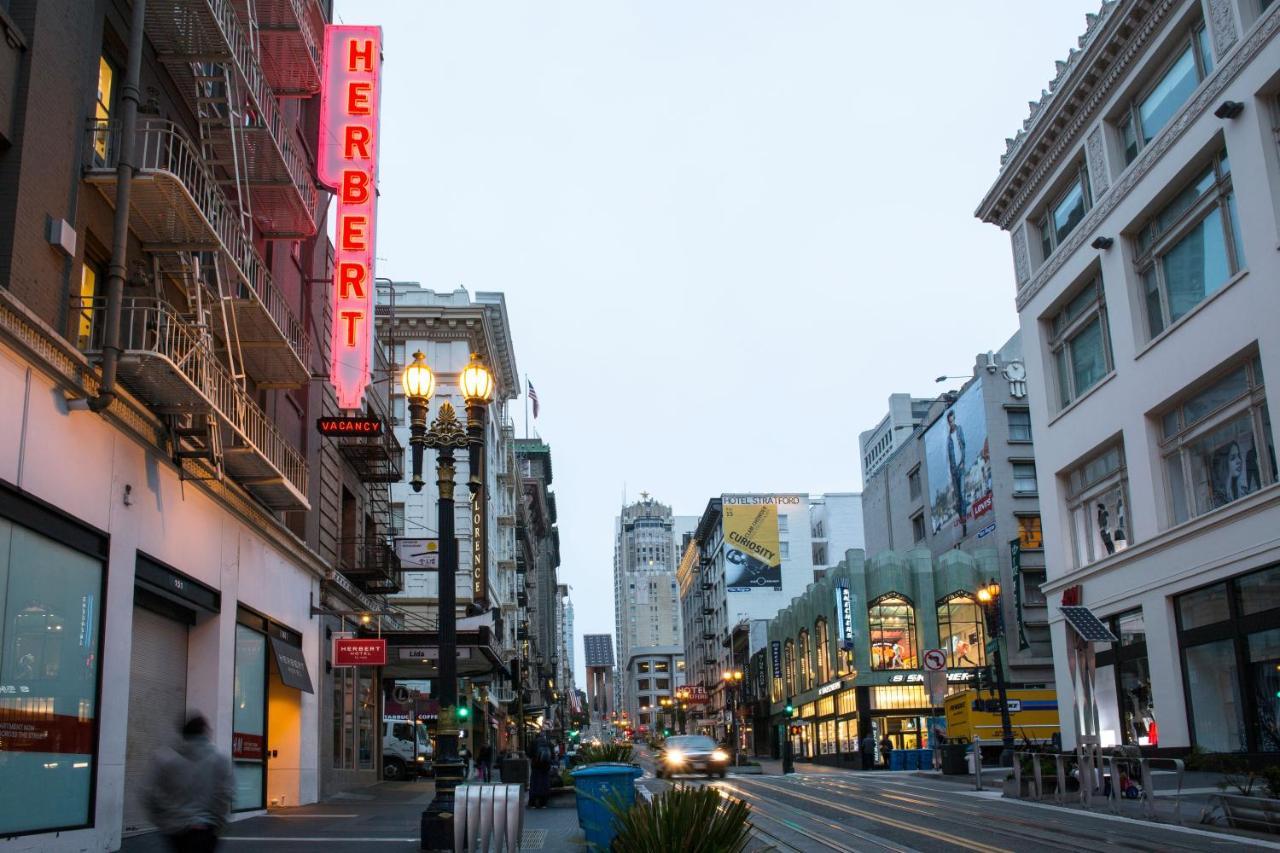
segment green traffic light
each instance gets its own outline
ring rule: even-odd
[[[466,706],[460,706],[457,710],[457,717],[460,719],[467,719],[470,714],[470,709]]]

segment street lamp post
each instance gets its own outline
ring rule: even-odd
[[[983,607],[988,629],[988,635],[992,642],[997,691],[1001,717],[1002,739],[1001,766],[1012,766],[1014,743],[1007,699],[1007,692],[1002,660],[1000,641],[1004,634],[1004,622],[1001,606],[1001,591],[999,583],[994,579],[989,580],[986,586],[978,590],[977,597]]]
[[[463,780],[464,766],[457,756],[458,682],[457,676],[456,591],[455,581],[458,568],[458,551],[455,533],[455,451],[471,447],[475,432],[469,423],[465,431],[450,403],[443,401],[429,429],[426,422],[429,402],[436,381],[420,350],[401,375],[411,417],[410,427],[413,470],[410,484],[416,493],[425,485],[422,476],[424,450],[429,447],[437,452],[437,525],[439,544],[437,699],[442,711],[433,765],[435,796],[421,817],[422,850],[453,850],[454,789]],[[474,411],[476,419],[483,419],[483,405],[492,395],[492,377],[486,385],[463,386],[469,417]],[[486,370],[475,358],[463,375],[473,368]],[[477,390],[487,390],[488,397],[472,395]],[[478,439],[483,443],[483,424],[481,420]],[[473,460],[472,481],[476,477]]]
[[[731,704],[730,710],[731,716],[731,727],[733,742],[733,766],[737,766],[739,762],[739,750],[738,717],[737,713],[738,697],[737,693],[743,678],[742,670],[735,669],[724,672],[724,679]]]

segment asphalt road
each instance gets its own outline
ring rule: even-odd
[[[909,772],[860,772],[820,768],[787,776],[733,776],[723,781],[677,776],[675,784],[709,785],[749,804],[758,841],[781,851],[928,851],[975,851],[982,853],[1006,851],[1080,851],[1085,850],[1204,851],[1280,850],[1280,844],[1250,841],[1199,828],[1170,826],[1120,817],[1003,799],[998,792],[976,792],[960,784],[923,778]],[[643,784],[656,791],[672,783],[648,778]]]

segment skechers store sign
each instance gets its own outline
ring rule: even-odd
[[[892,675],[889,679],[890,683],[923,683],[923,674],[918,672],[899,674]],[[972,680],[974,676],[972,671],[965,670],[947,671],[947,682],[964,682]]]

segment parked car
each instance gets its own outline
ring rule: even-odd
[[[667,738],[657,759],[656,776],[660,778],[679,773],[706,773],[708,777],[716,775],[724,779],[731,757],[713,738],[703,735],[678,735]]]
[[[414,724],[404,720],[384,720],[382,749],[383,757],[383,777],[387,780],[402,780],[414,775],[427,775],[431,768],[432,747],[426,724]]]

